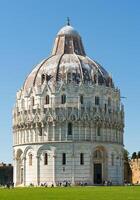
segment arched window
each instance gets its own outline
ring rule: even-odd
[[[107,105],[105,103],[104,108],[105,114],[107,110]]]
[[[118,132],[116,128],[115,134],[116,138],[116,142],[118,142]]]
[[[114,154],[111,154],[111,163],[113,167],[114,165]]]
[[[95,73],[94,78],[94,82],[96,85],[97,81],[97,77]]]
[[[66,95],[64,93],[61,97],[61,103],[64,104],[66,103]]]
[[[43,132],[41,124],[38,129],[39,131],[39,136],[42,136]]]
[[[48,154],[46,152],[44,155],[44,165],[48,165]]]
[[[68,135],[72,135],[72,123],[70,121],[68,124]]]
[[[101,159],[102,158],[102,154],[100,150],[96,150],[94,153],[94,158],[97,159]]]
[[[80,153],[80,165],[84,165],[84,153]]]
[[[46,102],[44,103],[49,104],[49,95],[46,95]]]
[[[72,80],[71,73],[69,71],[67,74],[67,81],[69,84]]]
[[[31,105],[34,106],[35,105],[35,101],[33,96],[31,99]]]
[[[22,99],[21,104],[22,108],[25,108],[25,101],[26,100]]]
[[[120,162],[120,167],[122,164],[122,158],[123,157],[119,156]]]
[[[32,166],[32,154],[29,154],[29,166]]]
[[[109,86],[112,86],[112,78],[110,76],[109,81]]]
[[[100,104],[100,100],[98,96],[95,96],[95,105],[99,105]]]
[[[41,83],[43,84],[45,80],[45,74],[42,74],[41,77]]]
[[[63,153],[62,156],[62,165],[66,165],[66,153]]]
[[[83,95],[80,95],[80,103],[83,104],[84,102],[84,100]]]
[[[108,106],[111,106],[111,98],[109,96],[108,101]]]
[[[97,127],[97,136],[101,136],[101,131],[100,127]]]

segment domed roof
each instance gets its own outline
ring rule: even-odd
[[[111,78],[105,69],[99,64],[93,60],[86,56],[84,48],[82,42],[82,40],[79,34],[72,26],[68,25],[67,25],[60,29],[60,30],[57,35],[55,40],[53,49],[52,54],[49,58],[45,59],[34,68],[25,81],[24,86],[23,85],[24,90],[28,90],[29,88],[43,84],[47,84],[51,87],[55,86],[61,82],[79,84],[79,83],[104,85],[108,87],[114,87],[113,83]]]
[[[58,36],[62,35],[66,35],[79,36],[79,34],[72,26],[68,25],[67,25],[62,28],[60,30],[57,34]]]

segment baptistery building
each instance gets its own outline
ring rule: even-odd
[[[81,183],[85,183],[89,185],[99,185],[106,181],[110,181],[115,185],[123,183],[123,144],[124,122],[124,110],[121,102],[120,91],[115,85],[110,75],[99,63],[87,56],[80,35],[69,23],[57,33],[51,55],[40,62],[31,72],[27,77],[21,89],[17,92],[15,105],[13,111],[13,151],[14,173],[14,182],[16,186],[27,186],[31,184],[38,185],[46,183],[49,185],[57,185],[65,181],[67,181],[74,185]]]

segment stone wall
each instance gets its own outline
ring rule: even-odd
[[[123,184],[123,149],[121,145],[113,144],[98,143],[94,144],[90,142],[79,142],[75,143],[71,142],[63,143],[54,143],[39,145],[35,145],[15,147],[14,171],[15,177],[15,181],[17,185],[29,185],[32,183],[35,185],[39,185],[46,182],[50,185],[53,184],[57,184],[66,180],[73,184],[77,184],[81,182],[87,183],[89,185],[94,185],[94,164],[98,163],[102,164],[102,181],[107,180],[111,181],[113,185]],[[48,155],[48,162],[46,166],[44,163],[44,155],[46,152]],[[62,164],[62,155],[64,152],[66,155],[66,164]],[[82,165],[80,162],[80,154],[83,153],[84,157],[84,162]],[[101,153],[101,157],[96,157],[94,153],[98,149]],[[32,154],[32,165],[29,164],[29,155]],[[21,169],[23,169],[23,177],[21,177]]]
[[[132,172],[132,183],[135,184],[140,184],[140,158],[136,158],[138,159],[131,159],[130,164],[130,165]]]

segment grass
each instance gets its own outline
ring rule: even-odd
[[[0,200],[140,200],[140,187],[138,186],[125,186],[119,187],[121,186],[113,187],[109,187],[102,186],[104,187],[98,187],[95,186],[91,187],[78,187],[58,188],[24,188],[4,189],[0,189]]]

